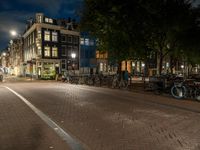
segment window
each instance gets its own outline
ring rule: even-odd
[[[89,43],[89,39],[87,37],[85,40],[85,45],[87,45],[88,47]]]
[[[57,47],[53,47],[52,50],[52,57],[58,57],[58,48]]]
[[[50,57],[50,47],[46,46],[44,48],[44,56],[46,57]]]
[[[66,51],[66,46],[64,45],[62,45],[62,56],[67,56],[67,51],[66,53],[67,49]]]
[[[89,43],[90,46],[94,46],[94,40],[90,40]]]
[[[35,32],[33,32],[32,37],[32,43],[35,43]]]
[[[67,48],[68,53],[68,57],[71,57],[72,50],[72,46],[68,46],[68,50]]]
[[[50,31],[45,31],[45,41],[50,41]]]
[[[64,59],[62,60],[61,61],[61,65],[62,69],[66,69],[66,60]]]
[[[46,17],[45,20],[45,22],[49,23],[53,23],[53,19],[49,18]]]
[[[73,49],[73,51],[77,52],[78,50],[78,46],[74,46]]]
[[[41,47],[39,45],[38,50],[38,55],[41,55]]]
[[[32,43],[32,34],[30,34],[30,46]]]
[[[73,40],[74,44],[78,44],[78,37],[76,36],[74,36]]]
[[[42,23],[42,16],[40,15],[38,15],[38,23]]]
[[[81,38],[80,40],[80,44],[83,45],[84,45],[84,38]]]
[[[41,30],[38,30],[37,33],[37,38],[40,39],[41,39]]]
[[[58,40],[58,33],[56,32],[52,32],[52,41],[57,42]]]
[[[72,36],[69,35],[68,38],[68,42],[71,43],[72,43]]]
[[[66,42],[66,36],[64,35],[61,36],[61,41],[64,42]]]

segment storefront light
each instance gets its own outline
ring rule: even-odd
[[[167,62],[166,65],[166,67],[169,67],[169,62]]]
[[[146,66],[144,65],[146,64],[142,63],[142,67]]]
[[[132,67],[135,67],[135,63],[133,61],[132,63]]]

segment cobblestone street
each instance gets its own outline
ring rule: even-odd
[[[0,91],[1,127],[0,131],[1,135],[0,144],[2,150],[14,149],[48,149],[65,150],[71,148],[62,139],[55,134],[53,130],[49,127],[30,109],[17,97],[8,91],[4,86],[9,87],[27,99],[32,104],[54,121],[65,131],[80,142],[85,149],[92,150],[180,150],[200,150],[200,132],[200,103],[193,101],[183,100],[185,101],[179,101],[172,98],[154,95],[150,93],[136,93],[123,90],[117,90],[79,85],[74,85],[63,83],[39,82],[25,83],[4,83],[0,85]]]

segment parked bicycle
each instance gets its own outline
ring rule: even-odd
[[[171,89],[171,93],[174,98],[179,99],[188,98],[192,98],[196,100],[200,101],[200,82],[198,82],[193,79],[186,79],[186,80],[179,82],[175,82],[173,87]]]
[[[112,88],[126,89],[128,88],[128,81],[124,80],[121,76],[120,78],[118,74],[117,74],[115,75],[114,75],[112,83]]]
[[[155,76],[149,77],[149,87],[155,94],[170,93],[170,90],[173,85],[174,85],[174,81],[178,80],[182,80],[182,77],[177,77],[176,75],[170,74],[166,74],[159,76]]]

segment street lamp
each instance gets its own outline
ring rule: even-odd
[[[76,57],[76,53],[72,53],[71,56],[74,60]]]
[[[11,30],[10,33],[12,36],[17,36],[17,32],[15,30]]]
[[[1,54],[4,56],[6,56],[6,53],[4,52]]]
[[[72,68],[74,71],[74,75],[75,75],[74,62],[74,61],[76,57],[76,53],[72,52],[74,53],[71,53],[72,61]]]

